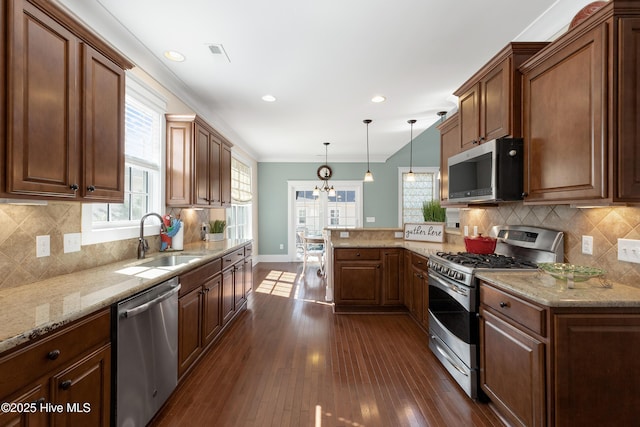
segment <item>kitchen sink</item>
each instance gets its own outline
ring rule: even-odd
[[[180,266],[200,259],[200,256],[180,255],[171,255],[168,256],[157,258],[144,263],[139,264],[139,266],[152,267],[171,267]]]

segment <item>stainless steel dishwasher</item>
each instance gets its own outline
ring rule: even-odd
[[[116,425],[128,427],[145,426],[164,403],[176,387],[177,381],[178,327],[178,293],[180,286],[177,276],[150,289],[118,303],[113,308],[117,310],[116,334],[116,392],[115,413]]]

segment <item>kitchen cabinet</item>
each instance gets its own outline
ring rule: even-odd
[[[448,159],[452,156],[462,151],[460,139],[460,131],[458,113],[456,113],[437,126],[440,133],[440,200],[442,206],[450,206],[455,205],[448,202],[449,195],[448,190]]]
[[[412,252],[410,265],[411,277],[410,281],[411,291],[411,297],[409,305],[409,311],[416,322],[428,331],[428,259]]]
[[[546,426],[545,353],[545,342],[546,330],[544,322],[546,313],[544,309],[523,300],[482,283],[480,291],[480,380],[482,389],[507,420],[514,425],[533,426]]]
[[[480,367],[481,387],[492,402],[492,407],[512,425],[538,426],[593,425],[633,425],[637,420],[637,409],[640,404],[640,394],[634,392],[640,385],[640,360],[631,349],[640,347],[640,308],[618,306],[610,307],[550,307],[536,303],[522,296],[480,281]]]
[[[244,246],[222,257],[223,279],[223,300],[222,304],[223,310],[223,325],[235,316],[246,304],[244,269],[245,251]]]
[[[245,246],[244,272],[244,289],[245,297],[247,297],[253,289],[253,269],[252,248],[252,244]]]
[[[85,425],[110,426],[111,369],[111,346],[110,341],[111,319],[109,310],[103,310],[75,322],[39,339],[35,342],[11,351],[0,356],[0,376],[4,379],[0,384],[0,401],[5,402],[22,402],[35,405],[37,409],[42,404],[63,405],[64,410],[60,413],[47,413],[43,411],[0,414],[0,425]],[[73,405],[79,412],[71,412],[67,404]]]
[[[560,203],[591,204],[632,203],[640,201],[640,186],[637,177],[640,172],[640,152],[636,149],[640,132],[635,124],[640,113],[640,101],[635,90],[640,84],[640,52],[637,48],[640,38],[640,11],[629,2],[611,1],[580,25],[570,30],[521,66],[523,77],[523,133],[525,146],[524,179],[525,203],[555,204]]]
[[[463,151],[477,144],[498,138],[508,136],[517,137],[521,136],[521,91],[520,87],[521,75],[518,67],[527,59],[548,44],[541,42],[512,42],[495,55],[490,61],[477,72],[454,93],[458,98],[458,116],[460,140],[460,147]]]
[[[179,326],[178,343],[178,378],[182,377],[199,357],[204,350],[215,338],[222,328],[221,305],[221,260],[217,259],[180,276],[181,286],[178,303],[178,322]]]
[[[7,4],[5,24],[6,28],[7,117],[6,124],[6,192],[17,196],[105,202],[122,202],[124,195],[124,97],[125,79],[124,70],[133,67],[122,56],[81,26],[49,1],[39,0],[9,0]]]
[[[167,154],[166,197],[168,206],[228,207],[231,203],[231,144],[223,138],[200,117],[193,115],[167,115]]]
[[[379,248],[334,248],[334,299],[337,311],[341,306],[359,306],[372,307],[379,306],[381,301],[382,263]]]
[[[403,249],[397,248],[386,248],[381,250],[382,256],[382,282],[381,305],[386,306],[402,306],[404,299],[404,290],[402,262],[403,258]]]

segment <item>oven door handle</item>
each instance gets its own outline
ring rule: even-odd
[[[468,292],[464,289],[462,289],[458,286],[454,284],[451,284],[446,281],[442,279],[435,273],[429,271],[429,279],[430,283],[433,281],[437,287],[441,288],[445,291],[450,290],[464,297],[468,297]]]
[[[447,351],[440,345],[441,340],[435,334],[430,334],[431,339],[434,341],[434,345],[437,350],[445,359],[452,367],[465,376],[469,377],[468,373],[457,364],[455,362],[449,355]]]

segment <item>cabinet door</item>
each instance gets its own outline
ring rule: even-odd
[[[514,425],[533,426],[542,426],[546,424],[545,412],[545,364],[544,353],[545,347],[543,343],[514,327],[485,310],[481,308],[480,329],[480,367],[481,387],[510,423]]]
[[[209,131],[197,123],[195,124],[195,138],[194,181],[194,201],[196,205],[206,206],[210,204],[210,185],[209,181],[210,171],[209,173],[210,139],[211,135]]]
[[[440,140],[441,153],[440,166],[440,198],[442,202],[446,202],[449,196],[448,189],[448,159],[461,151],[460,132],[460,128],[458,122],[458,114],[456,113],[440,125],[439,129],[441,133]]]
[[[224,143],[221,150],[220,167],[220,180],[221,204],[223,207],[227,207],[231,206],[231,149]]]
[[[202,332],[203,338],[203,346],[205,346],[215,337],[222,327],[221,301],[222,291],[222,276],[218,274],[206,282],[203,286],[203,311],[202,322],[203,328]]]
[[[123,70],[92,48],[83,43],[84,82],[83,103],[84,122],[83,149],[83,162],[84,178],[81,193],[85,198],[103,201],[120,202],[124,201],[124,114],[125,76]]]
[[[640,362],[637,351],[640,347],[640,314],[591,314],[573,315],[555,315],[554,322],[556,343],[554,352],[555,372],[554,382],[555,394],[555,426],[576,425],[629,426],[638,424],[638,409],[640,405]]]
[[[404,271],[404,287],[403,291],[404,295],[404,304],[411,313],[412,307],[412,284],[413,280],[412,257],[412,253],[408,250],[404,251],[403,259],[404,263],[403,267]]]
[[[637,93],[640,83],[640,31],[640,18],[620,18],[618,66],[619,102],[620,114],[619,121],[617,169],[617,184],[614,189],[617,200],[637,202],[640,198],[640,150],[638,150],[638,141],[640,141],[640,128],[637,123],[640,116],[640,98]]]
[[[179,314],[178,319],[179,330],[178,341],[178,375],[180,378],[197,358],[202,350],[201,329],[201,308],[202,288],[198,287],[187,294],[179,298],[178,305]]]
[[[412,265],[412,280],[411,284],[412,290],[412,301],[410,311],[412,315],[417,322],[422,323],[424,319],[424,307],[423,302],[424,296],[423,294],[425,290],[424,286],[425,274],[423,270]]]
[[[235,313],[235,306],[234,302],[235,298],[234,283],[234,275],[233,268],[229,268],[224,270],[222,274],[222,308],[223,326],[232,318]]]
[[[221,185],[221,157],[222,143],[218,136],[212,133],[210,139],[209,174],[210,200],[213,205],[222,206]]]
[[[192,202],[191,187],[192,175],[192,124],[189,122],[179,122],[167,121],[166,152],[166,200],[167,206],[189,206]]]
[[[236,311],[239,311],[240,308],[245,301],[244,282],[244,260],[235,264],[234,269],[234,306]]]
[[[361,262],[335,262],[335,271],[334,296],[336,304],[351,305],[380,305],[381,266],[379,261],[363,261]]]
[[[509,74],[511,59],[507,58],[481,81],[481,102],[480,106],[481,122],[480,134],[484,141],[490,141],[490,140],[503,137],[511,133],[510,115],[510,109],[512,105],[510,93],[511,81]]]
[[[383,262],[382,298],[382,305],[402,305],[403,301],[403,282],[402,259],[402,250],[398,249],[382,250]]]
[[[48,425],[47,418],[47,412],[40,410],[40,405],[48,401],[48,383],[38,383],[30,386],[16,395],[1,399],[4,402],[19,403],[31,405],[35,405],[35,407],[29,406],[30,411],[18,412],[10,412],[0,411],[0,425],[4,426],[39,427],[43,427]]]
[[[109,344],[79,361],[64,371],[52,376],[51,393],[52,403],[64,405],[64,410],[60,413],[54,413],[52,420],[52,425],[57,426],[110,426],[111,345]]]
[[[253,266],[251,257],[244,260],[244,287],[245,297],[247,297],[252,290],[253,286],[253,275],[252,268]]]
[[[462,150],[468,149],[479,143],[479,139],[481,130],[480,125],[480,97],[481,93],[479,84],[477,84],[459,97],[459,121],[461,142],[460,146]]]
[[[595,200],[607,197],[607,164],[608,138],[606,106],[607,102],[606,77],[608,43],[606,28],[604,23],[576,40],[565,48],[550,56],[533,68],[524,72],[523,83],[524,109],[523,120],[525,147],[524,165],[526,202]]]
[[[7,124],[7,191],[16,194],[45,195],[74,199],[80,184],[78,174],[78,100],[77,96],[78,66],[78,41],[72,33],[25,0],[8,0],[8,52],[7,77],[9,118]]]

